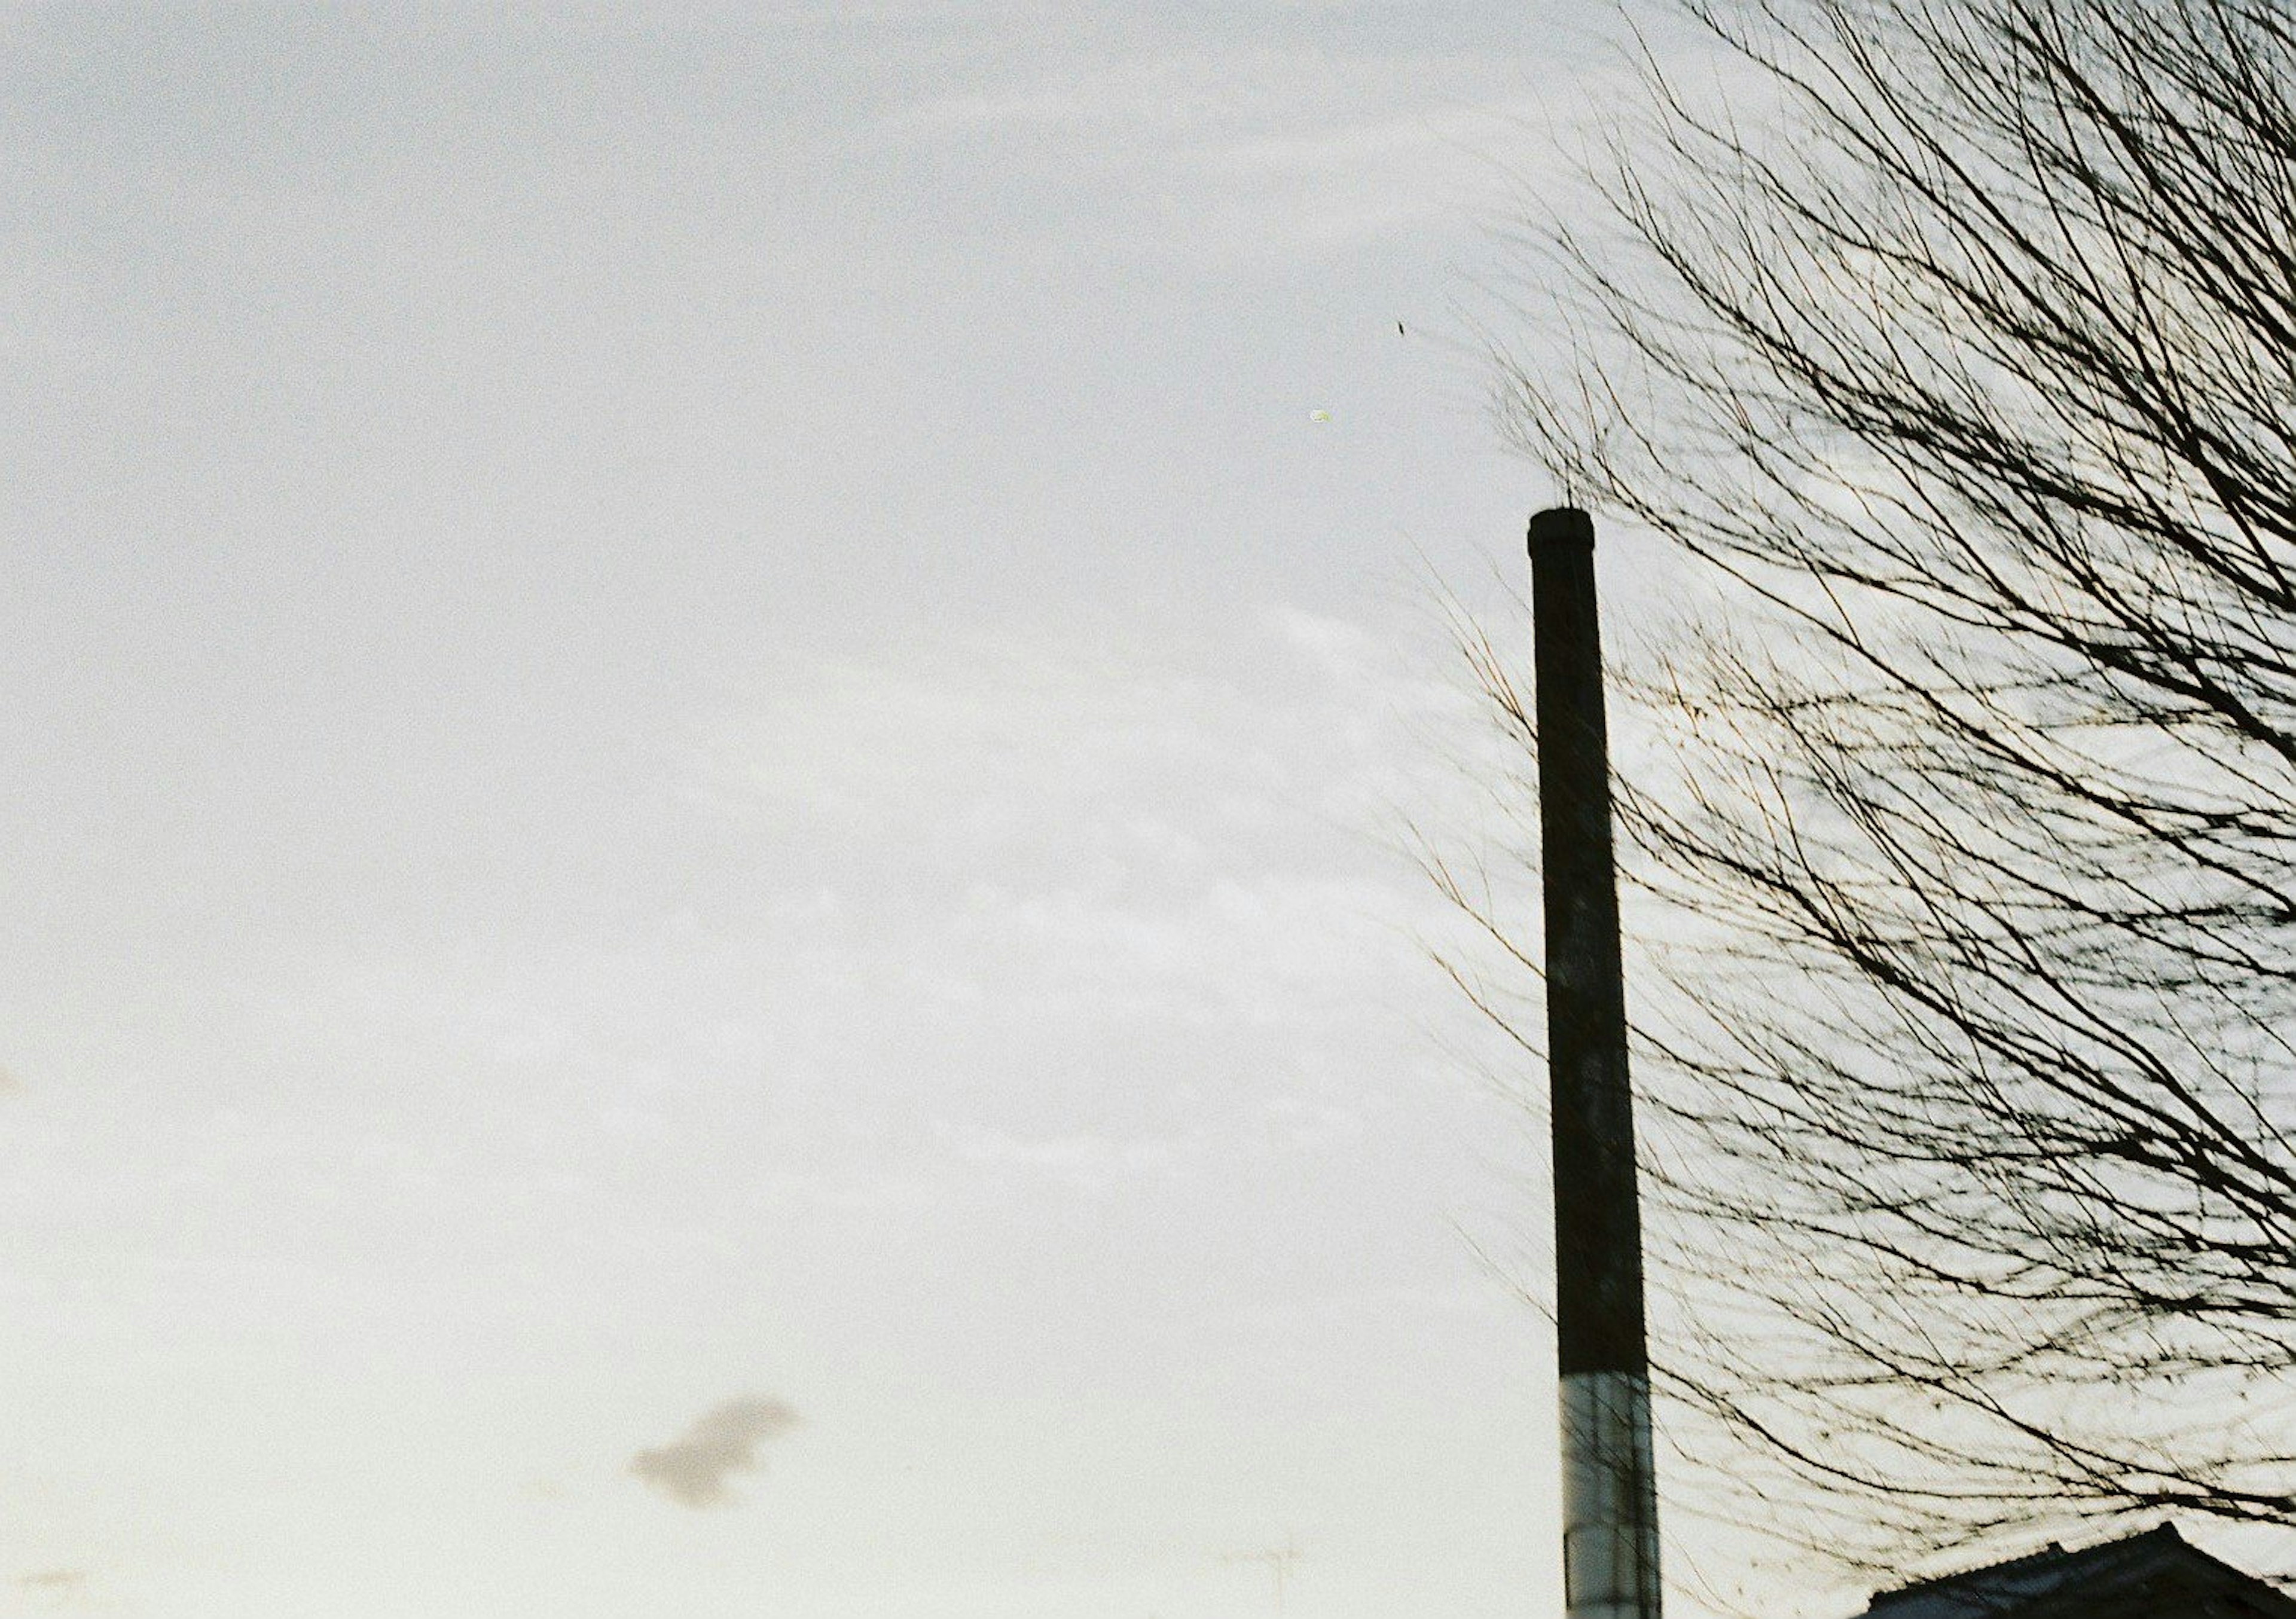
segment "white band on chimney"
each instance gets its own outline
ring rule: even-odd
[[[1644,1378],[1627,1372],[1572,1373],[1561,1378],[1563,1469],[1564,1564],[1566,1607],[1570,1619],[1659,1619],[1659,1552],[1648,1383]]]

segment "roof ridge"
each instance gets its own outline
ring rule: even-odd
[[[2091,1554],[2125,1549],[2164,1537],[2181,1545],[2187,1545],[2170,1521],[2165,1519],[2144,1531],[2071,1549],[2053,1539],[2036,1549],[1991,1563],[1931,1577],[1885,1590],[1877,1590],[1868,1598],[1869,1611],[1883,1603],[1939,1592],[1940,1589],[1991,1576],[2015,1574],[2021,1565],[2037,1564],[2050,1558],[2084,1558]]]

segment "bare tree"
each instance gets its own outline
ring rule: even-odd
[[[2296,12],[2284,0],[1693,0],[1689,11],[1726,47],[1727,105],[1652,76],[1651,127],[1603,171],[1601,214],[1544,239],[1578,342],[1568,373],[1512,372],[1511,427],[1580,503],[1665,538],[1699,581],[1699,609],[1630,675],[1668,764],[1620,784],[1634,878],[1674,911],[1669,986],[1636,995],[1660,1265],[1679,1296],[1657,1357],[1713,1471],[1775,1509],[1772,1525],[1882,1562],[1907,1548],[2164,1509],[2296,1527]]]

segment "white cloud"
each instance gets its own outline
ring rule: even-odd
[[[1186,1149],[1179,1143],[1159,1138],[1120,1139],[1091,1133],[1032,1138],[944,1122],[938,1131],[950,1151],[966,1166],[994,1177],[1014,1176],[1048,1181],[1070,1190],[1090,1196],[1104,1195],[1120,1183],[1173,1173]]]
[[[1111,216],[1102,230],[1141,231],[1140,247],[1168,240],[1174,214],[1192,218],[1191,252],[1255,255],[1390,234],[1416,223],[1447,225],[1505,213],[1521,181],[1500,164],[1524,147],[1521,131],[1539,108],[1522,85],[1519,59],[1503,53],[1335,47],[1326,37],[1301,42],[1205,40],[1144,27],[1115,29],[1030,58],[1027,70],[914,100],[887,116],[879,133],[893,143],[1001,142],[1024,168],[1057,153],[1058,184],[1083,191],[1112,184],[1161,205]]]
[[[1268,627],[1283,641],[1314,658],[1332,679],[1357,683],[1373,672],[1379,649],[1376,641],[1360,626],[1345,620],[1313,613],[1294,606],[1280,605],[1267,609],[1262,616]]]
[[[1020,90],[964,94],[932,99],[908,109],[900,122],[921,130],[1020,128],[1043,129],[1083,120],[1095,110],[1096,100],[1076,86],[1038,86]]]

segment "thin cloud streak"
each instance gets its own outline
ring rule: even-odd
[[[91,1577],[89,1570],[82,1568],[53,1568],[27,1573],[18,1577],[16,1585],[32,1597],[46,1599],[56,1606],[74,1605],[85,1595]]]

